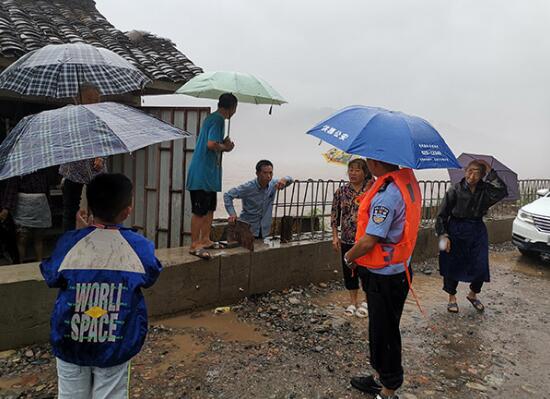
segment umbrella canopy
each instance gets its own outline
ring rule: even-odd
[[[26,117],[19,122],[0,146],[0,180],[15,176],[25,175],[43,168],[75,161],[132,152],[155,143],[188,137],[192,135],[143,112],[122,104],[105,102],[96,104],[82,105],[71,105]]]
[[[519,183],[517,174],[494,157],[489,155],[463,153],[457,158],[462,168],[463,169],[451,169],[448,171],[450,176],[451,182],[453,185],[461,181],[464,177],[464,170],[472,160],[481,160],[487,162],[498,174],[501,179],[505,182],[508,190],[508,196],[503,200],[515,201],[520,199]]]
[[[306,132],[348,153],[397,165],[418,169],[461,168],[452,152],[438,132],[424,119],[399,112],[390,111],[382,108],[363,106],[350,106],[339,111]]]
[[[122,57],[109,50],[82,43],[48,45],[24,55],[0,74],[0,89],[14,91],[22,95],[37,96],[44,96],[58,98],[74,97],[78,95],[80,83],[87,82],[92,83],[98,87],[102,95],[111,95],[120,94],[142,89],[150,81],[144,74]]]
[[[175,94],[183,94],[195,97],[203,98],[218,99],[220,95],[227,93],[231,93],[235,95],[239,101],[244,103],[263,104],[280,105],[287,102],[275,89],[264,80],[249,74],[234,72],[219,71],[217,72],[205,72],[194,77],[177,90]]]

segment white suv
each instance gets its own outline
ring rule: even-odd
[[[550,256],[550,190],[545,189],[537,191],[539,198],[533,202],[522,207],[519,211],[513,223],[513,242],[522,254],[527,255],[541,254],[547,257]]]

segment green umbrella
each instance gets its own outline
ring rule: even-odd
[[[244,103],[261,104],[280,105],[288,102],[274,89],[264,80],[245,73],[217,71],[218,72],[205,72],[194,77],[177,90],[175,94],[184,94],[200,98],[218,99],[221,94],[226,93],[231,93],[235,95],[239,101]]]

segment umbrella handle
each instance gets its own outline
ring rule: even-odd
[[[228,119],[228,127],[227,136],[225,137],[229,138],[230,137],[230,133],[231,119]],[[222,165],[223,157],[223,152],[221,152],[220,155],[219,159],[219,163],[220,167]]]
[[[227,137],[230,137],[231,119],[228,119],[228,128]]]
[[[76,69],[77,83],[78,96],[76,101],[78,101],[78,104],[82,104],[82,93],[80,87],[80,81],[79,70],[79,66],[77,63],[75,66]]]

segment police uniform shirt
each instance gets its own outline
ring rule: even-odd
[[[378,237],[383,247],[384,251],[391,251],[391,247],[383,245],[385,243],[390,243],[394,244],[399,242],[403,235],[405,220],[405,204],[401,193],[398,188],[394,183],[390,182],[389,184],[382,186],[378,192],[373,198],[370,208],[370,219],[366,230],[366,234]],[[404,263],[392,264],[380,269],[369,269],[371,272],[386,275],[392,275],[404,272]]]

